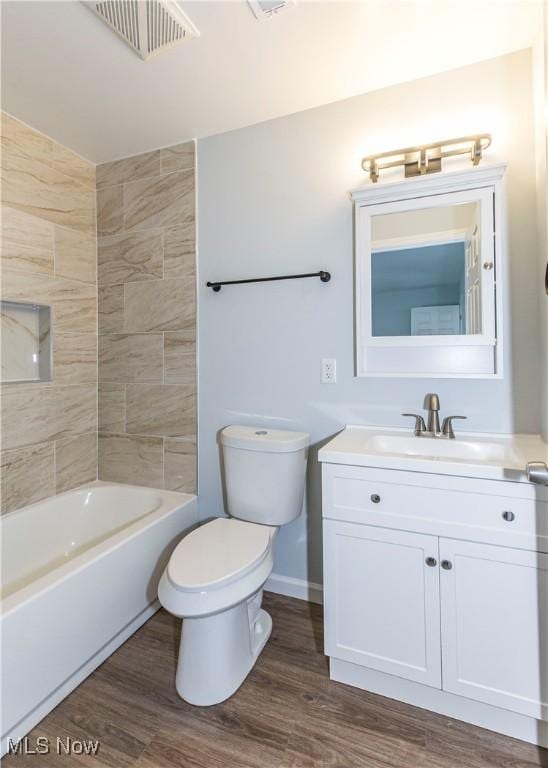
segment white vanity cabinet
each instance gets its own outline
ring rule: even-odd
[[[539,719],[548,720],[548,554],[448,539],[440,539],[440,562],[451,564],[451,570],[440,572],[441,622],[441,641],[443,656],[443,686],[444,690]]]
[[[440,618],[439,580],[436,568],[424,566],[427,559],[438,560],[438,539],[433,536],[328,520],[324,523],[326,595],[325,651],[328,655],[436,687],[441,687],[441,669],[439,636]]]
[[[324,463],[323,474],[325,645],[332,678],[537,743],[548,745],[548,489],[523,483]]]

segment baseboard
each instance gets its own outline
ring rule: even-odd
[[[275,593],[319,604],[323,604],[323,585],[304,580],[272,573],[264,587],[265,590]]]

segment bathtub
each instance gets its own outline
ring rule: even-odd
[[[169,556],[184,531],[197,524],[197,498],[186,494],[100,482],[96,482],[5,515],[0,522],[2,565],[2,603],[0,617],[1,688],[0,717],[2,755],[8,749],[8,739],[16,741],[32,728],[158,609],[157,583]]]

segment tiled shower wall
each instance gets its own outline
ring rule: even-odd
[[[94,479],[97,471],[97,368],[95,167],[64,147],[3,113],[1,119],[1,282],[1,298],[51,305],[53,318],[53,379],[48,383],[2,384],[1,479],[1,510],[6,512]]]
[[[97,166],[99,382],[99,479],[109,480],[189,492],[196,491],[196,355],[195,236],[195,142],[183,144]]]
[[[194,493],[196,483],[196,393],[195,206],[194,141],[97,167],[92,165],[64,147],[3,113],[1,123],[1,297],[9,300],[44,304],[52,307],[53,373],[50,382],[1,385],[1,510],[5,513],[97,478],[97,433],[100,429],[99,478]],[[97,361],[97,330],[99,334],[99,384]]]

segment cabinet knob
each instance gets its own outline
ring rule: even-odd
[[[380,495],[376,494],[372,494],[371,497],[370,496],[372,502],[376,504],[380,503],[381,499]]]
[[[428,566],[430,567],[434,567],[437,565],[437,561],[436,558],[429,556],[431,557],[427,557],[425,561]]]
[[[509,510],[505,510],[502,514],[503,519],[508,522],[512,522],[515,518],[515,514],[511,511]]]
[[[442,560],[441,565],[443,569],[447,570],[451,570],[453,566],[453,564],[448,560]]]

